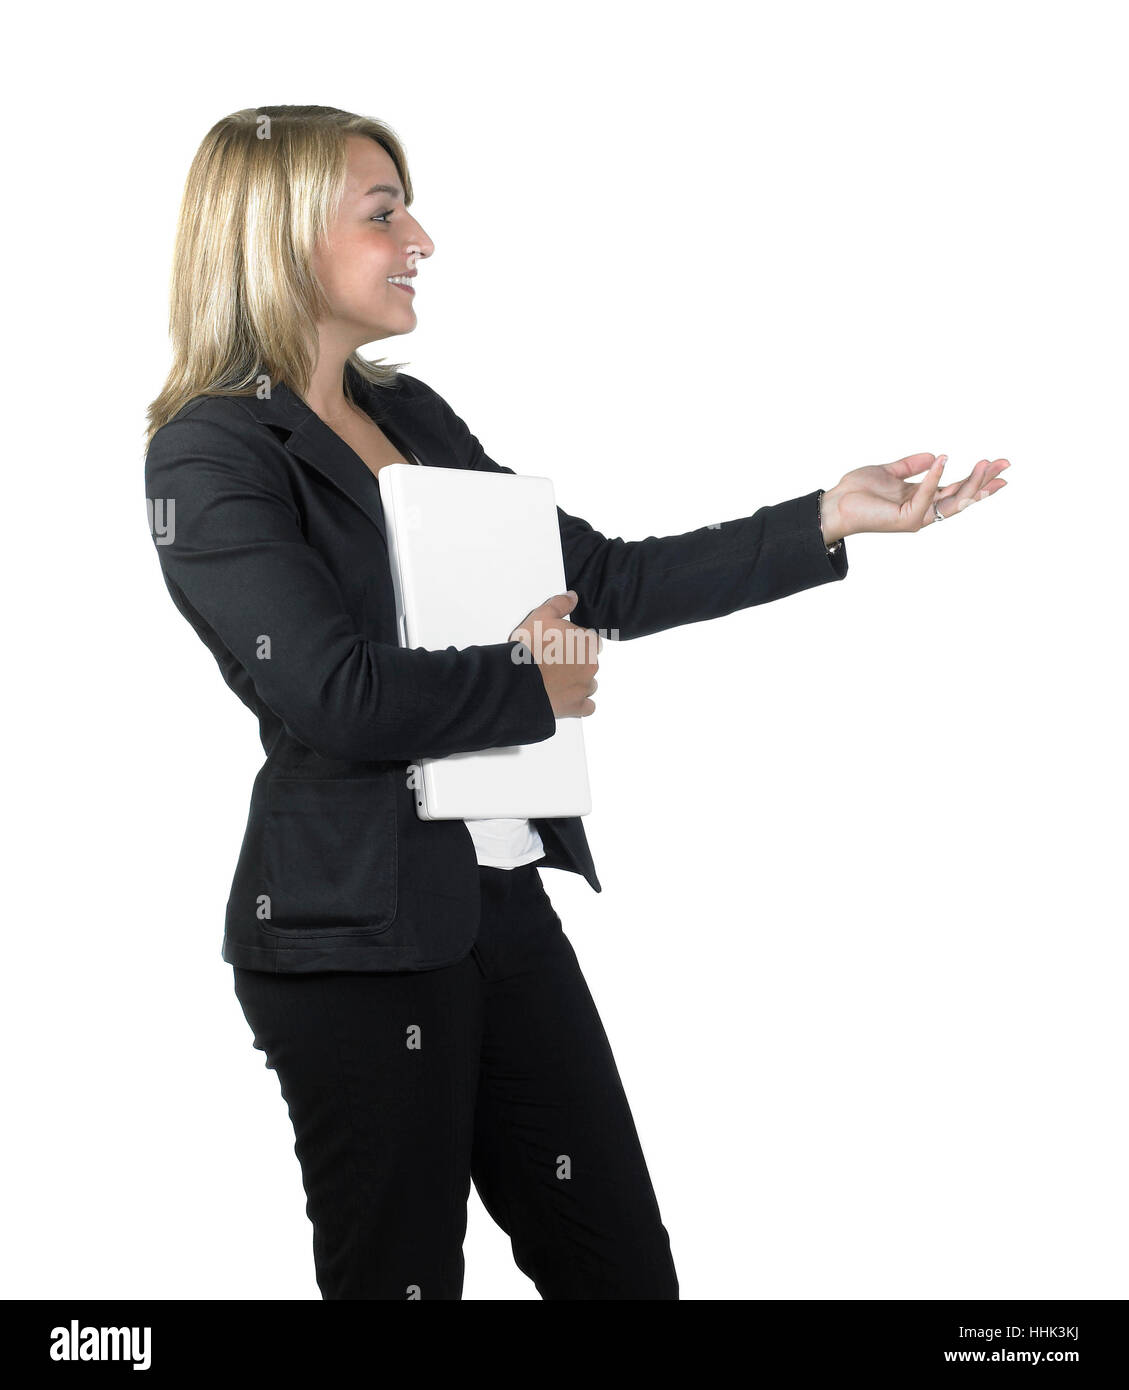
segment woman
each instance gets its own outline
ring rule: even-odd
[[[289,1107],[313,1231],[316,1276],[323,1298],[460,1299],[469,1182],[511,1239],[515,1259],[545,1299],[677,1299],[678,1281],[636,1130],[600,1019],[536,866],[570,869],[600,889],[580,819],[420,821],[408,770],[415,759],[536,742],[553,734],[557,719],[592,715],[600,630],[624,640],[720,616],[846,576],[845,536],[862,531],[915,531],[1001,489],[1006,460],[982,461],[966,480],[940,488],[943,459],[925,453],[849,473],[836,485],[680,536],[625,543],[559,512],[568,590],[522,618],[505,641],[457,650],[400,649],[376,475],[393,461],[503,472],[444,399],[418,378],[357,356],[359,346],[415,328],[414,277],[434,246],[408,209],[414,197],[401,144],[385,124],[321,106],[243,110],[219,122],[200,146],[187,180],[175,249],[171,315],[174,367],[149,413],[146,494],[161,571],[175,603],[213,653],[228,684],[258,716],[264,750],[227,909],[222,958],[233,967],[235,993]],[[562,661],[540,660],[542,644],[580,629]]]

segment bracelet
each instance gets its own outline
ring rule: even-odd
[[[821,501],[824,489],[820,488],[817,493],[817,524],[819,525],[822,535],[822,524]],[[829,556],[838,553],[842,545],[842,538],[831,546],[826,546],[826,552]]]

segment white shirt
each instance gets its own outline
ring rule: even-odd
[[[502,819],[481,819],[465,821],[474,843],[478,864],[505,869],[512,869],[544,857],[545,852],[542,840],[534,825],[527,819],[506,818]]]

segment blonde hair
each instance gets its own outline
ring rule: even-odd
[[[330,308],[312,270],[311,256],[335,217],[345,185],[348,134],[370,136],[386,150],[397,168],[407,206],[414,198],[405,156],[399,137],[385,123],[330,107],[289,105],[240,110],[218,121],[203,139],[189,170],[179,212],[170,280],[170,333],[173,361],[162,390],[149,407],[145,443],[194,396],[255,395],[260,372],[304,395],[315,363],[318,321]],[[347,360],[363,378],[377,385],[390,385],[403,363],[371,362],[353,352]],[[343,389],[350,396],[347,372]]]

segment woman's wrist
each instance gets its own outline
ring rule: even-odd
[[[828,490],[822,490],[819,500],[819,507],[821,527],[825,544],[829,547],[844,539],[845,534],[840,521],[838,503],[840,494],[833,488]]]

